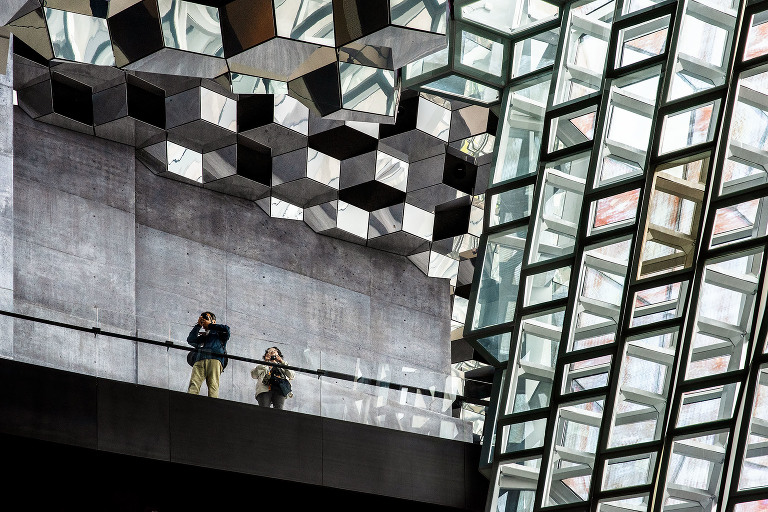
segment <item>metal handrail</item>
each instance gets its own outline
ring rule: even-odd
[[[227,353],[227,358],[233,360],[288,369],[294,371],[317,376],[337,379],[372,386],[396,390],[405,390],[409,393],[427,395],[442,399],[451,399],[455,401],[487,406],[489,401],[465,397],[461,395],[409,385],[359,376],[323,369],[313,369],[275,363]],[[0,316],[4,316],[89,333],[120,339],[180,350],[188,352],[196,350],[195,347],[182,345],[174,343],[170,340],[164,341],[153,340],[136,336],[107,331],[97,327],[86,327],[8,311],[0,310]],[[462,379],[468,381],[472,379]]]

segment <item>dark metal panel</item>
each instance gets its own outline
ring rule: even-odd
[[[411,500],[431,502],[454,507],[464,507],[466,498],[464,471],[465,463],[464,443],[410,434],[388,429],[323,418],[323,485],[362,492],[377,494]],[[484,493],[477,489],[472,490],[484,498]],[[477,463],[471,470],[477,472]]]
[[[170,460],[169,417],[169,390],[99,379],[97,391],[98,449],[111,452],[162,460]]]
[[[93,377],[11,361],[0,359],[0,387],[3,391],[0,401],[0,432],[12,435],[45,439],[53,442],[95,449],[97,432],[96,409],[97,405],[96,396],[97,379]]]
[[[279,410],[259,408],[249,404],[243,404],[182,393],[170,393],[170,423],[171,461],[175,462],[313,484],[322,484],[322,454],[321,425],[317,417]]]
[[[464,454],[465,458],[464,465],[465,499],[465,508],[469,510],[484,510],[485,506],[485,500],[489,487],[489,480],[481,474],[478,470],[481,464],[481,445],[464,444]]]

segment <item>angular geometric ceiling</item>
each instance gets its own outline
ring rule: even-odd
[[[137,147],[137,157],[157,174],[252,200],[273,217],[303,220],[316,232],[409,257],[428,276],[451,278],[453,286],[469,285],[482,222],[485,192],[498,119],[489,108],[400,89],[400,67],[447,46],[447,0],[330,1],[175,0],[33,0],[3,4],[0,19],[14,35],[14,87],[19,105],[31,118]]]
[[[446,0],[368,0],[364,3],[345,0],[203,0],[196,2],[181,0],[6,0],[0,10],[0,24],[8,24],[15,37],[47,61],[58,60],[113,67],[129,71],[214,79],[228,83],[234,93],[252,93],[264,88],[294,96],[320,115],[331,119],[393,122],[400,88],[396,70],[406,64],[446,46]]]

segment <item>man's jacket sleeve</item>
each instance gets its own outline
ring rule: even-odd
[[[226,325],[220,324],[222,325],[216,324],[209,324],[208,329],[210,331],[214,331],[218,333],[218,337],[224,346],[229,339],[230,337],[230,328]]]
[[[200,325],[195,325],[190,332],[187,338],[187,343],[197,348],[200,344],[197,340],[199,331],[201,327]]]

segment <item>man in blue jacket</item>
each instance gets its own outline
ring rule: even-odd
[[[197,323],[192,329],[187,339],[188,344],[201,349],[193,354],[193,362],[192,373],[187,393],[198,394],[204,379],[206,381],[209,397],[218,398],[220,375],[223,369],[223,363],[226,356],[226,344],[230,336],[230,328],[226,325],[217,325],[215,315],[210,312],[205,312],[200,315]]]

